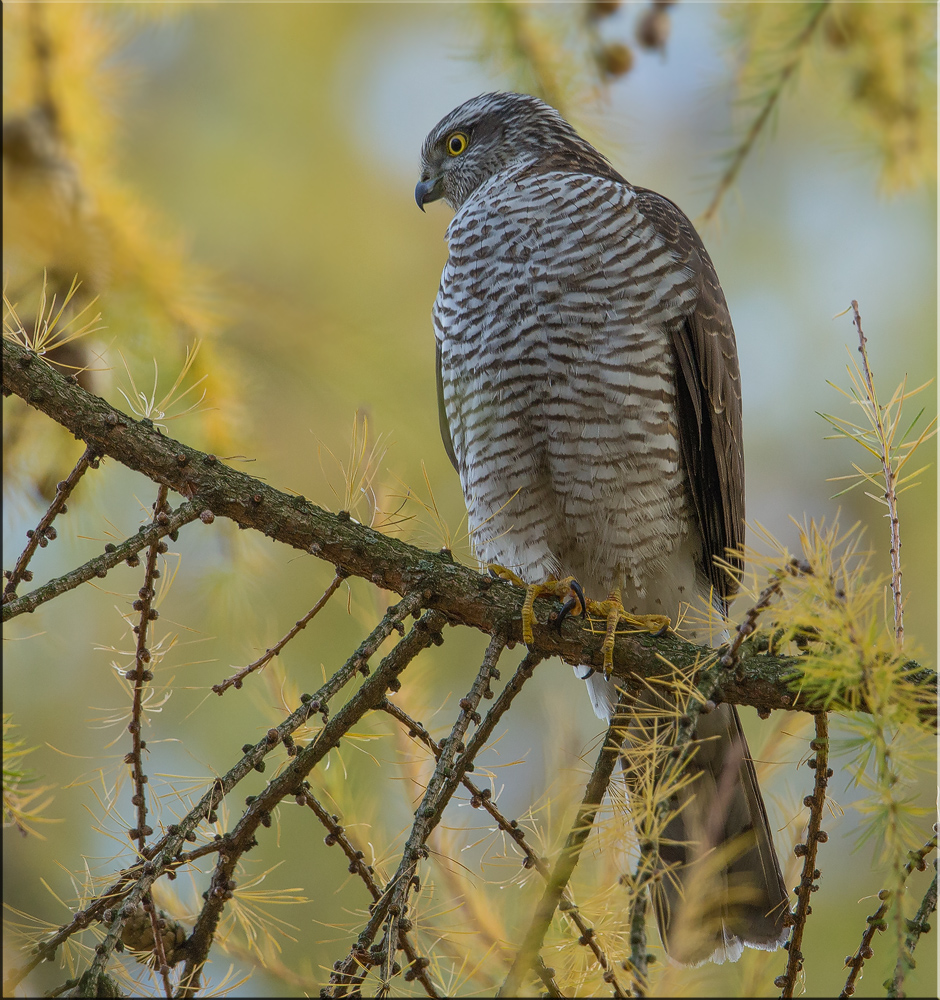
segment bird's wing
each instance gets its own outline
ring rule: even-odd
[[[697,232],[685,214],[669,200],[651,191],[637,187],[637,205],[645,216],[654,224],[661,238],[676,255],[678,264],[691,268],[698,278],[699,292],[693,311],[672,332],[676,368],[680,450],[703,543],[703,565],[718,597],[729,600],[737,590],[737,582],[714,560],[718,558],[739,567],[741,560],[728,557],[727,549],[739,550],[744,543],[744,469],[740,377],[734,332],[727,304],[713,265]]]

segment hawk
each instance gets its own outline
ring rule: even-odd
[[[456,211],[446,231],[449,253],[433,310],[440,420],[445,448],[461,479],[476,556],[530,588],[529,601],[537,592],[571,593],[565,609],[599,608],[608,618],[605,673],[579,668],[598,716],[609,721],[618,696],[608,678],[615,626],[622,619],[659,627],[686,605],[706,599],[723,615],[737,585],[718,562],[744,542],[744,482],[739,371],[731,318],[713,264],[689,219],[668,198],[629,183],[549,105],[529,95],[492,92],[468,101],[443,118],[423,143],[417,204],[442,199]],[[773,950],[786,938],[787,898],[756,776],[735,706],[721,705],[698,719],[690,783],[676,795],[677,811],[658,838],[659,877],[650,885],[659,928],[668,955],[685,964],[738,959],[744,945]],[[609,595],[604,603],[584,602],[584,593]],[[633,721],[630,732],[638,739],[644,723]]]

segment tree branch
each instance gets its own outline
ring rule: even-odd
[[[535,963],[543,945],[544,938],[564,894],[569,880],[579,860],[582,848],[593,828],[595,818],[606,791],[625,736],[621,716],[615,715],[601,748],[582,801],[564,847],[557,860],[522,944],[503,984],[497,993],[498,997],[517,997],[525,976]],[[605,980],[614,982],[612,970],[607,970]],[[617,984],[614,995],[624,996]]]
[[[432,611],[423,616],[383,659],[376,671],[369,676],[356,693],[337,713],[328,719],[313,741],[293,756],[290,763],[255,797],[227,839],[226,852],[222,854],[211,877],[206,904],[201,911],[188,944],[188,954],[178,994],[181,998],[194,996],[199,988],[202,969],[207,959],[225,903],[235,889],[233,875],[241,855],[250,848],[259,826],[269,824],[271,811],[285,798],[303,793],[303,782],[312,769],[334,748],[338,747],[353,725],[368,712],[377,708],[397,676],[417,654],[439,639],[445,620],[440,613]],[[284,738],[278,730],[273,730],[272,747]],[[305,707],[311,715],[315,710],[311,701]]]
[[[523,854],[523,867],[536,869],[545,881],[549,881],[551,873],[547,864],[528,841],[521,825],[516,820],[509,821],[495,805],[489,788],[480,788],[463,773],[461,783],[471,794],[470,805],[474,808],[482,808],[488,813],[502,832],[507,835]],[[584,919],[567,886],[558,907],[576,927],[580,933],[579,943],[590,949],[599,965],[606,970],[611,970],[611,962],[599,944],[595,929]],[[407,727],[410,736],[421,741],[430,749],[436,758],[440,758],[441,748],[422,724],[412,718],[397,705],[387,699],[380,708]],[[551,970],[537,964],[536,971],[550,993],[553,988],[549,983]]]
[[[813,795],[807,796],[803,803],[811,809],[805,844],[796,845],[796,854],[804,858],[802,878],[797,889],[797,906],[792,917],[793,927],[788,944],[786,972],[775,980],[775,984],[781,988],[780,998],[792,998],[803,966],[801,947],[807,921],[811,908],[810,901],[811,895],[818,887],[819,870],[815,868],[818,845],[827,841],[829,837],[821,828],[828,781],[833,772],[828,766],[829,752],[828,713],[819,713],[816,717],[816,736],[810,745],[816,756],[807,763],[816,772]]]
[[[81,439],[98,455],[109,457],[182,495],[191,503],[180,508],[224,516],[290,546],[329,561],[346,572],[401,595],[421,592],[424,608],[443,612],[450,623],[467,625],[491,635],[503,633],[509,643],[520,641],[523,590],[455,563],[449,552],[431,553],[357,523],[345,511],[333,515],[300,496],[284,493],[216,458],[163,435],[147,420],[137,421],[81,388],[72,377],[64,376],[17,343],[3,339],[3,392],[16,394]],[[814,712],[851,709],[867,711],[867,704],[824,703],[800,692],[800,659],[754,652],[715,672],[715,699],[765,710],[792,709]],[[623,634],[617,636],[614,653],[615,675],[628,685],[662,673],[664,659],[680,670],[696,667],[714,658],[714,652],[671,635]],[[570,664],[602,667],[603,631],[594,632],[569,619],[559,628],[549,625],[536,626],[532,650],[543,657],[558,656]],[[937,673],[911,662],[907,665],[923,695],[921,719],[936,726]],[[4,622],[27,608],[31,594],[3,606]],[[541,621],[546,621],[554,604],[542,599],[535,605]]]

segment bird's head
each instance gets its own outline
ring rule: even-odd
[[[415,190],[416,203],[423,209],[426,203],[442,198],[457,210],[483,182],[507,166],[524,161],[549,161],[560,154],[606,162],[597,151],[581,138],[554,108],[535,97],[514,93],[488,93],[467,101],[443,118],[429,133],[422,147],[420,178]]]

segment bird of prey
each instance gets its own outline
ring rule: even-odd
[[[687,216],[664,196],[629,183],[549,105],[529,95],[491,92],[468,101],[440,120],[424,141],[415,198],[420,207],[441,198],[456,211],[445,233],[450,250],[433,310],[440,419],[445,448],[461,479],[475,552],[483,564],[530,587],[526,608],[537,593],[570,594],[565,609],[600,611],[608,620],[603,673],[580,667],[598,717],[610,719],[619,693],[609,677],[615,628],[620,620],[654,629],[704,597],[723,617],[737,584],[719,563],[744,542],[744,479],[739,372],[732,321],[713,264]],[[744,945],[773,950],[786,939],[787,899],[761,795],[736,709],[722,704],[698,718],[687,784],[675,791],[673,816],[658,834],[657,871],[649,885],[666,953],[684,964],[738,959]],[[627,732],[636,745],[646,732],[641,718]],[[664,697],[640,697],[648,716]],[[636,792],[637,771],[626,764],[627,784]],[[529,641],[531,613],[522,624]]]

